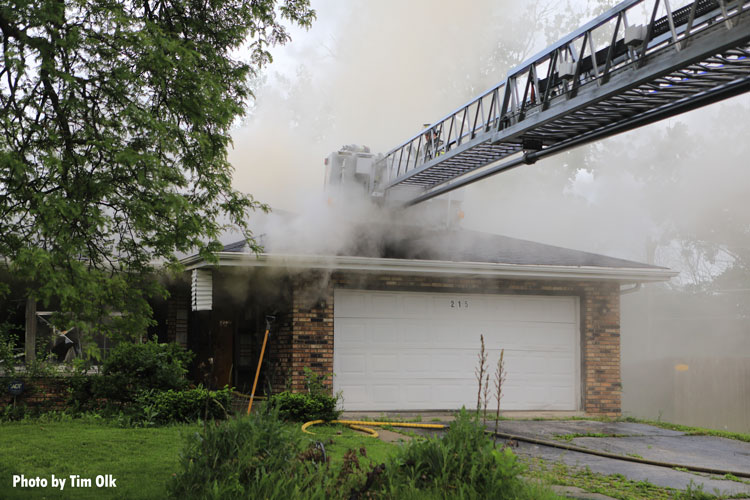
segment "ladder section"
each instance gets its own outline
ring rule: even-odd
[[[505,81],[426,128],[383,156],[377,167],[383,173],[373,193],[393,201],[397,192],[406,193],[397,200],[408,204],[417,203],[511,167],[533,162],[542,157],[712,103],[750,90],[750,1],[691,0],[679,6],[672,0],[626,0],[511,71]],[[484,168],[505,158],[507,163]]]

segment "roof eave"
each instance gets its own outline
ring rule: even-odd
[[[378,272],[413,274],[428,274],[532,279],[537,278],[571,280],[606,280],[627,283],[638,283],[667,281],[680,273],[664,268],[626,268],[586,266],[534,265],[476,262],[460,262],[428,260],[359,257],[280,254],[249,254],[230,252],[217,253],[219,267],[276,267],[292,269],[320,269],[324,270]],[[187,270],[215,266],[196,255],[181,260]]]

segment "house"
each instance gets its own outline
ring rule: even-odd
[[[363,228],[348,247],[331,253],[302,254],[266,245],[266,252],[258,256],[248,253],[244,242],[228,245],[220,252],[217,266],[206,262],[196,255],[182,259],[192,277],[192,290],[174,294],[169,313],[169,337],[195,349],[216,385],[230,384],[250,392],[268,314],[275,316],[261,372],[265,391],[305,390],[304,368],[332,376],[332,391],[341,391],[345,410],[443,410],[476,406],[477,392],[475,369],[482,334],[487,346],[491,373],[503,348],[507,375],[502,402],[503,410],[553,410],[612,416],[620,414],[620,294],[643,282],[665,281],[677,274],[670,269],[507,237],[457,229],[411,228],[375,230]]]

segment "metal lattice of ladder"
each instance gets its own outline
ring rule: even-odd
[[[418,203],[510,168],[534,162],[540,158],[694,109],[750,90],[750,6],[743,1],[693,0],[680,8],[672,9],[669,0],[626,0],[528,60],[510,72],[505,81],[434,123],[384,155],[376,167],[382,172],[372,194],[409,205]],[[628,24],[628,17],[636,8],[648,10],[648,22],[642,25]],[[490,165],[504,159],[504,163]]]

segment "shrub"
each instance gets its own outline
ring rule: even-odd
[[[269,404],[277,409],[279,417],[285,420],[300,422],[304,422],[312,420],[336,420],[342,411],[337,410],[338,398],[321,393],[294,393],[287,391],[269,397]]]
[[[320,473],[314,465],[301,460],[301,453],[310,444],[297,427],[281,422],[275,409],[268,412],[261,410],[250,415],[231,420],[220,425],[208,426],[203,432],[188,436],[187,443],[180,460],[180,470],[168,485],[171,498],[188,499],[194,498],[209,499],[260,498],[325,498],[320,494],[313,494]]]
[[[225,419],[228,415],[231,399],[231,390],[227,387],[217,391],[211,391],[200,386],[194,389],[179,391],[172,390],[162,391],[151,390],[141,392],[136,398],[134,406],[137,408],[139,420],[152,424],[164,424],[176,422],[188,422],[200,419]]]
[[[144,390],[180,390],[186,388],[188,384],[186,377],[188,365],[193,357],[193,353],[174,343],[159,343],[154,340],[139,344],[122,342],[113,349],[103,365],[102,372],[106,381],[100,389],[104,392],[102,396],[123,401],[132,400],[136,394]]]
[[[80,375],[71,377],[70,385],[69,404],[72,410],[79,413],[93,411],[98,412],[104,416],[116,418],[124,425],[150,425],[193,421],[201,418],[214,419],[226,419],[230,408],[231,390],[227,387],[215,392],[202,387],[188,389],[187,366],[194,354],[175,344],[159,344],[155,340],[140,344],[122,343],[115,347],[105,362],[100,376],[90,376]]]
[[[79,375],[71,377],[69,403],[73,409],[80,411],[100,410],[105,407],[115,407],[119,410],[134,402],[141,393],[152,390],[166,391],[184,389],[189,385],[186,378],[187,366],[193,354],[177,344],[160,344],[155,341],[150,341],[142,344],[121,343],[112,350],[108,359],[104,362],[101,376]]]
[[[477,417],[473,418],[463,409],[443,438],[434,437],[425,441],[415,441],[400,450],[386,467],[387,473],[384,477],[386,496],[400,497],[411,496],[416,491],[433,493],[436,497],[481,498],[506,499],[517,498],[524,485],[518,477],[524,469],[510,449],[496,449]]]

